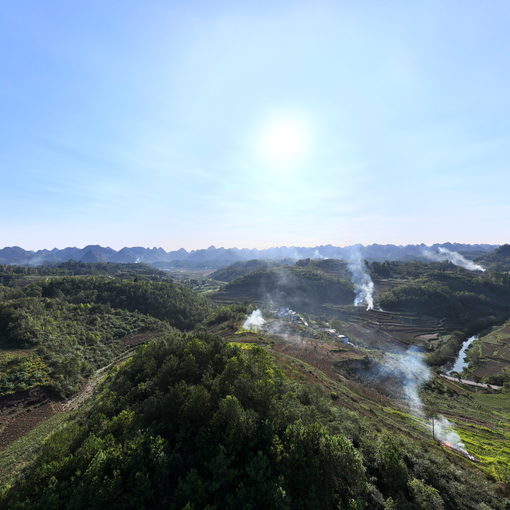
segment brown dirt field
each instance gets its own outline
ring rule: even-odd
[[[343,333],[350,337],[359,339],[369,346],[379,346],[383,344],[391,348],[397,346],[405,347],[411,344],[415,344],[417,337],[426,344],[432,341],[443,332],[443,325],[434,318],[419,316],[415,314],[399,312],[390,312],[379,310],[367,311],[361,307],[343,306],[327,306],[329,315],[333,315],[344,323]]]
[[[504,371],[509,366],[507,362],[504,362],[492,360],[486,360],[473,372],[473,376],[482,378],[492,376],[490,375],[498,374]]]
[[[148,331],[145,332],[128,335],[121,339],[121,345],[125,347],[130,347],[139,345],[148,341],[161,333],[162,332],[156,331]]]
[[[47,400],[37,404],[26,407],[11,415],[0,414],[0,450],[18,439],[28,432],[34,427],[54,414],[62,411],[62,407],[61,403]]]
[[[336,345],[320,343],[312,340],[306,340],[299,337],[289,337],[290,341],[287,343],[281,343],[273,345],[273,350],[300,359],[306,363],[317,368],[331,377],[336,377],[336,372],[334,371],[333,364],[334,359],[337,354],[332,352],[339,347]]]
[[[0,450],[23,435],[36,425],[57,412],[61,411],[61,404],[53,399],[46,389],[41,387],[37,387],[29,390],[25,390],[0,398]]]
[[[436,340],[440,337],[439,336],[436,332],[436,334],[428,334],[420,335],[416,337],[417,339],[430,341],[431,340]]]

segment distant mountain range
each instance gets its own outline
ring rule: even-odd
[[[480,257],[497,248],[500,245],[444,243],[430,246],[424,244],[414,245],[386,245],[374,244],[366,246],[358,245],[339,247],[329,245],[310,247],[277,247],[262,249],[217,248],[213,246],[206,249],[188,251],[182,248],[175,251],[166,251],[161,248],[125,247],[117,251],[111,248],[97,245],[89,245],[82,248],[71,247],[60,249],[29,251],[19,247],[6,247],[0,250],[0,264],[32,265],[43,265],[63,262],[71,260],[87,262],[147,263],[159,268],[185,267],[192,268],[221,268],[236,262],[258,259],[267,260],[281,260],[286,259],[295,260],[307,258],[332,258],[347,259],[354,253],[370,261],[399,260],[426,260],[422,253],[425,248],[435,249],[442,247],[458,252],[472,259]]]

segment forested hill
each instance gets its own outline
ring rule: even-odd
[[[454,326],[466,330],[480,330],[490,325],[506,320],[510,314],[510,275],[493,271],[475,272],[456,267],[451,264],[433,263],[426,264],[408,263],[372,263],[371,269],[382,288],[389,281],[393,282],[390,288],[378,295],[378,302],[383,309],[417,313],[428,316],[443,318]]]
[[[45,277],[68,276],[107,276],[124,279],[130,279],[160,281],[170,281],[171,279],[167,272],[159,270],[149,265],[142,263],[97,263],[79,262],[71,260],[66,262],[37,266],[0,265],[0,284],[7,285],[17,284],[22,285]]]
[[[289,306],[301,311],[317,311],[324,303],[337,304],[351,304],[354,298],[354,292],[351,282],[333,275],[327,274],[314,268],[294,266],[292,267],[280,267],[257,270],[232,281],[215,294],[215,299],[219,301],[242,301],[271,302],[283,306]]]
[[[483,264],[487,267],[493,270],[510,272],[510,244],[504,244],[495,250],[487,253],[479,258],[479,262]]]
[[[108,277],[95,277],[69,276],[36,280],[23,286],[0,286],[0,397],[36,387],[43,387],[60,396],[69,396],[78,390],[80,386],[95,370],[111,362],[123,352],[152,335],[147,333],[161,333],[173,328],[188,330],[193,328],[211,313],[212,307],[208,301],[188,288],[170,282],[134,281]]]
[[[42,297],[58,297],[74,303],[97,303],[150,315],[158,319],[168,321],[171,325],[184,330],[192,329],[197,323],[204,319],[209,309],[209,304],[205,298],[197,294],[187,287],[170,282],[134,281],[97,277],[62,277],[32,284],[25,292],[41,293]]]
[[[290,266],[295,265],[299,267],[322,272],[326,275],[350,280],[352,276],[347,267],[347,262],[335,259],[316,259],[307,258],[297,261],[288,259],[276,262],[261,260],[252,260],[244,262],[238,262],[223,268],[217,270],[209,275],[209,278],[222,282],[229,282],[255,271],[270,269],[276,269],[280,266]]]
[[[229,282],[241,277],[252,272],[270,267],[270,263],[262,260],[252,260],[244,262],[238,262],[215,271],[209,275],[210,278],[221,282]]]

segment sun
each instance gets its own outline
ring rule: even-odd
[[[293,169],[303,162],[309,153],[311,142],[311,136],[309,123],[305,117],[297,114],[291,114],[288,113],[270,116],[263,124],[259,136],[258,151],[260,155],[266,163],[277,169],[284,170]]]

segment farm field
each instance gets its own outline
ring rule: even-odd
[[[470,361],[470,367],[468,372],[470,377],[484,379],[488,378],[496,384],[501,380],[501,376],[505,374],[510,374],[510,321],[495,327],[487,334],[474,341],[468,353],[468,358]]]

